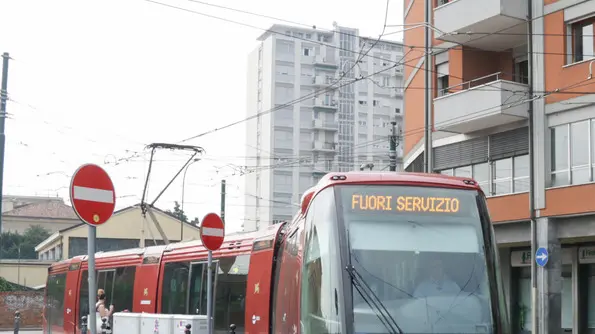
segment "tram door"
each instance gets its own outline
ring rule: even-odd
[[[188,302],[186,312],[186,314],[207,315],[207,298],[208,276],[208,266],[207,262],[199,262],[197,263],[192,263],[189,274],[190,278],[190,285],[188,291],[188,296],[187,298]],[[215,260],[213,261],[212,280],[213,287],[212,302],[214,304],[216,287],[216,279],[219,266],[219,261]],[[211,310],[215,311],[215,304]]]

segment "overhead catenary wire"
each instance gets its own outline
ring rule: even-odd
[[[278,110],[283,109],[308,99],[313,98],[330,90],[327,88],[323,88],[315,91],[283,104],[264,111],[259,112],[254,115],[248,117],[228,124],[187,138],[180,141],[180,143],[195,139],[242,123],[261,116],[267,114],[274,112]],[[352,84],[366,78],[364,77],[360,77],[354,79],[335,87],[329,89],[331,90],[338,89],[345,86]],[[390,70],[396,67],[399,64],[395,64],[391,66],[368,75],[365,77],[370,77]]]
[[[301,39],[313,43],[337,49],[355,53],[355,51],[338,47],[334,45],[323,43],[302,38],[298,36],[294,36],[274,31],[269,29],[265,29],[235,21],[222,18],[181,7],[161,3],[156,1],[146,0],[147,1],[180,10],[187,11],[195,14],[202,15],[216,19],[223,20],[231,23],[238,24],[261,30],[267,31],[275,34],[284,35],[296,39]],[[244,122],[253,118],[249,118],[220,127],[180,141],[183,142],[197,138]],[[319,95],[329,90],[326,88],[314,92],[303,97],[304,99]],[[277,110],[276,108],[283,108],[301,102],[301,98],[297,99],[272,109]],[[416,66],[407,63],[425,56],[425,54],[417,58],[409,59],[408,61],[401,63],[402,65],[417,68]],[[459,46],[465,46],[463,45],[487,36],[482,36],[482,37],[456,45]],[[437,71],[430,69],[431,72],[441,74]],[[393,61],[380,58],[386,61]],[[447,49],[450,49],[457,47],[455,46]],[[426,71],[429,69],[421,69]],[[254,116],[257,117],[258,113]]]
[[[185,8],[150,0],[146,0],[146,1],[188,12],[212,18],[261,30],[276,34],[287,36],[295,39],[299,39],[307,41],[311,43],[317,44],[349,52],[356,53],[356,51],[335,46],[335,45],[313,41],[308,39],[279,32],[231,20],[200,12]],[[265,112],[270,112],[293,105],[302,101],[305,99],[317,96],[329,90],[327,87],[312,93],[274,108]],[[190,140],[212,133],[219,131],[244,122],[259,116],[259,113],[249,118],[220,127],[180,141],[180,143]],[[416,60],[425,57],[425,53],[419,57],[410,59],[400,64],[408,67],[417,68],[415,65],[408,64],[408,62]],[[447,50],[478,40],[488,36],[482,36],[479,38],[471,40],[446,49]],[[390,62],[395,62],[393,61],[378,57],[368,57],[381,59]],[[432,69],[428,71],[433,73],[442,74]],[[420,69],[427,72],[429,69]],[[404,45],[401,43],[394,43],[397,44]],[[458,77],[454,76],[452,77],[463,79]],[[355,78],[358,80],[362,78]],[[415,48],[412,45],[411,48]]]

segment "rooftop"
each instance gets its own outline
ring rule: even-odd
[[[73,208],[65,204],[60,200],[54,200],[56,199],[42,202],[26,204],[15,208],[9,211],[3,213],[3,216],[32,217],[62,219],[78,219],[73,210]]]
[[[339,30],[332,30],[320,28],[314,26],[310,28],[306,27],[302,27],[279,24],[274,24],[256,39],[259,41],[263,41],[267,39],[270,35],[274,34],[278,34],[289,37],[294,37],[287,35],[287,31],[297,31],[307,33],[317,33],[327,35],[332,35]],[[403,46],[403,42],[381,39],[380,42],[388,43],[390,44]],[[379,38],[375,37],[371,37],[359,36],[361,38],[367,40],[371,40],[375,41]],[[351,29],[351,28],[336,26],[337,29]],[[322,43],[316,40],[312,40],[313,43]],[[357,31],[359,30],[355,29],[355,34],[358,35]]]

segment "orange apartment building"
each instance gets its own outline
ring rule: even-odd
[[[532,333],[532,320],[530,267],[532,258],[530,248],[528,107],[533,106],[535,198],[537,245],[549,248],[549,261],[544,268],[537,268],[537,333],[595,333],[595,78],[590,78],[594,69],[595,0],[431,0],[432,57],[427,69],[431,71],[433,160],[431,167],[434,172],[475,178],[482,186],[487,196],[499,246],[501,266],[513,333]],[[409,28],[404,34],[405,67],[404,72],[404,168],[409,171],[422,171],[424,155],[424,28],[413,26],[424,22],[425,0],[404,0],[404,24]],[[531,14],[533,53],[528,53],[528,18]],[[530,100],[529,81],[533,82],[534,100]],[[529,58],[532,62],[531,80]]]

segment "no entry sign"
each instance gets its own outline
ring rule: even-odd
[[[70,197],[73,208],[78,217],[84,222],[92,226],[97,226],[103,224],[112,216],[115,206],[115,193],[114,186],[108,174],[99,166],[92,164],[86,164],[78,168],[72,177],[70,189]]]
[[[214,213],[208,213],[203,219],[200,228],[200,236],[203,244],[209,251],[214,251],[220,248],[223,242],[225,235],[224,224],[220,216]]]

